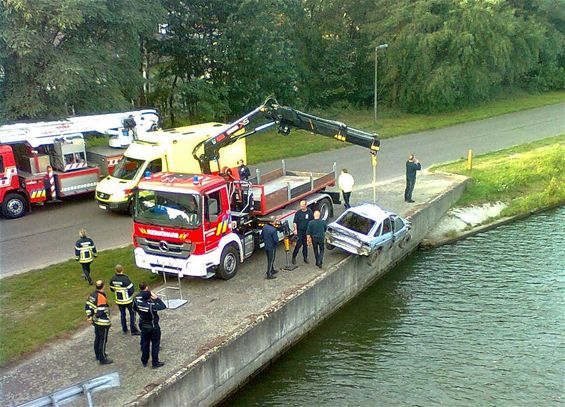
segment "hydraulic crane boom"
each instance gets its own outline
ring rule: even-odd
[[[260,106],[251,112],[232,123],[228,128],[204,141],[195,147],[193,154],[194,158],[198,160],[203,173],[210,173],[210,161],[219,160],[220,150],[242,138],[247,137],[273,126],[278,126],[278,132],[284,135],[288,135],[292,127],[320,135],[334,138],[342,142],[347,142],[367,148],[374,156],[380,148],[380,142],[376,134],[373,134],[349,127],[343,123],[318,117],[299,111],[287,106],[280,106],[274,98],[270,97]],[[250,131],[240,134],[239,130],[246,128],[253,121],[261,118],[263,122]]]

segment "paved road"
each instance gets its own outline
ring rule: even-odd
[[[105,212],[99,209],[91,197],[82,197],[69,202],[35,208],[33,214],[17,220],[0,219],[0,277],[18,273],[56,263],[73,257],[73,246],[80,228],[85,226],[101,250],[126,245],[131,242],[132,223],[129,217]],[[404,172],[404,163],[408,153],[414,152],[424,166],[456,159],[465,156],[468,149],[473,149],[478,154],[559,134],[565,133],[565,103],[553,105],[431,131],[405,135],[383,141],[379,156],[378,177],[380,181],[402,176]],[[339,168],[346,166],[356,179],[358,186],[368,185],[372,178],[369,154],[361,147],[354,146],[287,160],[287,169],[294,169],[319,171],[331,168],[331,163],[337,162]],[[279,162],[270,162],[260,166],[263,171],[279,166]]]

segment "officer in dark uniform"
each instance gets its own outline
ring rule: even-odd
[[[108,301],[104,289],[104,283],[101,279],[96,282],[96,290],[88,298],[85,305],[85,310],[88,320],[91,321],[94,328],[95,333],[94,350],[96,357],[100,364],[109,364],[114,362],[106,356],[106,346],[108,338],[108,335],[111,324]]]
[[[247,181],[249,178],[251,174],[250,169],[245,165],[243,160],[239,160],[238,163],[239,167],[238,169],[239,179],[242,181]]]
[[[315,210],[314,215],[314,220],[309,223],[307,229],[308,242],[313,246],[316,262],[316,267],[322,268],[324,253],[324,245],[325,233],[327,229],[327,222],[320,218],[320,212]]]
[[[126,316],[126,310],[129,312],[131,333],[133,336],[140,335],[140,333],[136,325],[136,316],[133,307],[133,303],[134,285],[126,274],[124,274],[122,265],[119,264],[115,266],[116,273],[112,278],[109,283],[111,291],[115,292],[115,301],[119,308],[121,316],[121,323],[123,332],[125,335],[128,331]]]
[[[406,162],[406,186],[404,194],[404,200],[409,203],[413,203],[412,195],[416,181],[416,177],[417,171],[421,171],[421,164],[412,153]]]
[[[312,210],[308,207],[306,201],[300,201],[300,210],[297,211],[294,216],[294,233],[297,237],[296,244],[292,256],[292,264],[296,264],[296,258],[298,254],[301,247],[302,247],[304,262],[308,264],[308,250],[306,230],[309,223],[313,218],[313,214]]]
[[[79,232],[79,240],[76,241],[75,246],[75,259],[81,264],[84,277],[88,282],[91,286],[93,284],[90,275],[90,266],[94,259],[97,255],[97,251],[95,246],[93,240],[86,236],[86,229],[82,228]]]
[[[263,239],[265,246],[265,250],[267,258],[267,264],[266,279],[274,279],[276,278],[275,274],[279,272],[274,268],[274,264],[277,246],[279,241],[277,230],[273,225],[269,224],[265,224],[262,230]]]
[[[135,296],[134,301],[134,308],[140,316],[141,338],[141,361],[144,367],[146,367],[149,359],[150,347],[151,347],[152,368],[158,368],[165,364],[159,360],[159,353],[161,334],[158,311],[163,310],[167,308],[164,302],[158,297],[150,291],[146,283],[140,283],[140,293]]]

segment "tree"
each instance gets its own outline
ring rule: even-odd
[[[538,63],[544,40],[545,26],[534,19],[527,21],[515,14],[515,10],[504,1],[496,0],[459,1],[447,0],[402,0],[386,20],[385,30],[391,38],[391,45],[387,52],[385,81],[390,101],[395,105],[412,112],[424,113],[459,108],[486,100],[502,90],[521,85],[530,70]]]
[[[82,0],[3,0],[0,15],[0,64],[4,73],[4,79],[0,84],[0,95],[2,99],[0,115],[6,119],[48,118],[75,113],[87,113],[125,108],[131,105],[138,93],[142,80],[140,69],[140,35],[148,36],[157,29],[158,21],[163,11],[157,0],[118,0],[110,2]]]

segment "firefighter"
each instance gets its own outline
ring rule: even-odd
[[[293,251],[292,258],[292,264],[296,264],[296,258],[302,246],[302,251],[304,263],[308,264],[308,250],[307,237],[306,233],[308,225],[313,219],[313,213],[311,209],[307,207],[307,202],[303,200],[300,203],[300,209],[295,213],[293,225],[294,225],[294,234],[296,237],[296,245]]]
[[[133,302],[134,286],[129,277],[124,273],[122,265],[118,264],[115,267],[116,274],[112,278],[109,283],[111,291],[115,293],[115,302],[118,306],[120,311],[122,330],[124,334],[128,333],[126,314],[126,309],[129,313],[131,334],[133,336],[141,335],[136,326],[136,317],[133,308]]]
[[[273,225],[266,223],[263,228],[262,231],[263,238],[265,251],[267,259],[267,264],[266,279],[274,279],[278,278],[274,275],[278,273],[278,271],[274,266],[277,245],[279,240],[278,235],[277,229]]]
[[[94,259],[97,255],[97,251],[93,240],[86,235],[86,229],[82,228],[79,232],[79,240],[76,241],[75,246],[75,258],[81,265],[85,280],[91,285],[93,284],[92,280],[90,276],[90,266]]]
[[[163,366],[164,362],[159,361],[159,353],[161,334],[158,311],[163,310],[167,308],[164,302],[156,295],[150,291],[146,283],[142,282],[139,286],[141,291],[134,297],[134,308],[140,316],[141,338],[141,349],[142,353],[141,358],[142,365],[146,368],[149,358],[150,348],[151,346],[151,352],[152,366],[154,369]]]
[[[88,298],[85,304],[85,310],[87,318],[93,324],[95,333],[94,348],[95,355],[100,364],[104,365],[112,363],[113,361],[107,357],[106,350],[108,335],[111,324],[109,308],[107,297],[104,291],[104,283],[101,279],[96,282],[96,290]]]

